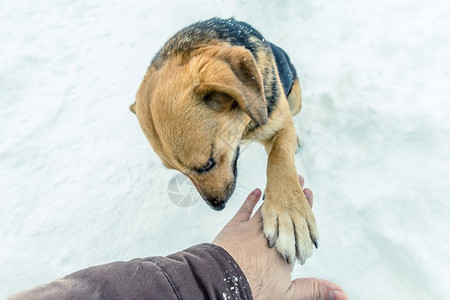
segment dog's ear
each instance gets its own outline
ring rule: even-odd
[[[129,106],[130,111],[135,114],[136,114],[135,108],[136,102],[134,103],[133,104]]]
[[[221,100],[218,107],[224,107],[223,100],[227,98],[224,94],[230,96],[239,106],[246,113],[259,125],[265,125],[268,119],[266,99],[264,93],[264,87],[262,77],[255,60],[251,52],[243,47],[222,47],[214,46],[207,50],[208,54],[214,57],[222,60],[226,62],[234,75],[233,78],[227,77],[225,72],[220,72],[220,70],[215,70],[217,73],[211,76],[210,80],[206,84],[206,90],[213,91],[215,96],[219,95]]]
[[[212,88],[212,89],[206,91],[202,96],[205,103],[207,105],[212,109],[218,112],[221,112],[229,110],[233,105],[235,103],[231,97],[227,94],[219,91],[213,87]]]

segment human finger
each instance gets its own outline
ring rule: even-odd
[[[257,188],[249,194],[247,198],[242,205],[231,221],[244,222],[249,220],[252,214],[254,208],[256,204],[259,200],[261,196],[261,190]]]
[[[304,178],[302,176],[298,174],[299,184],[300,182],[302,189],[304,186],[305,181]]]
[[[324,300],[348,300],[348,297],[341,287],[336,284],[329,281],[323,279],[311,278],[303,278],[297,279],[291,282],[291,285],[288,290],[288,299],[303,300],[317,299]]]
[[[306,187],[303,191],[308,202],[311,208],[312,208],[313,204],[313,194],[311,190],[307,188]]]

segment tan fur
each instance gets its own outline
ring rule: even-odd
[[[295,79],[295,80],[290,93],[287,98],[289,104],[289,108],[291,113],[293,116],[299,113],[302,107],[302,98],[300,85],[298,79]]]
[[[318,239],[314,217],[298,182],[294,158],[297,142],[297,137],[291,117],[301,110],[301,93],[299,81],[296,80],[288,97],[281,95],[273,112],[268,119],[266,104],[263,82],[271,82],[275,80],[282,86],[277,72],[265,72],[276,67],[274,59],[261,49],[255,57],[245,48],[231,45],[220,41],[210,41],[209,44],[188,53],[179,53],[170,55],[150,66],[137,94],[135,103],[130,108],[137,116],[143,132],[166,167],[180,171],[189,177],[204,198],[226,201],[232,191],[235,178],[231,167],[237,146],[244,140],[255,140],[261,142],[266,148],[268,155],[266,197],[262,212],[264,220],[264,231],[269,240],[276,239],[275,247],[289,261],[294,261],[296,255],[302,263],[311,255],[312,249],[311,244]],[[209,172],[201,174],[195,170],[205,165],[212,153],[217,165]],[[254,130],[248,130],[251,125],[257,125]]]

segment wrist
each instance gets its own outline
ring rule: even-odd
[[[235,247],[230,246],[223,243],[221,243],[220,239],[214,239],[213,244],[219,247],[227,253],[233,260],[233,261],[240,270],[245,277],[249,285],[254,299],[256,299],[261,289],[262,283],[262,278],[265,275],[255,271],[259,269],[257,265],[258,261],[254,261]]]

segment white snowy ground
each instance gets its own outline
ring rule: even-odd
[[[450,277],[449,139],[450,129],[450,1],[245,1],[233,0],[211,1],[119,1],[109,4],[105,1],[32,1],[2,0],[0,12],[0,297],[50,281],[82,268],[111,261],[171,253],[197,243],[210,241],[239,207],[247,193],[256,187],[264,188],[266,155],[262,147],[255,144],[246,149],[239,160],[239,177],[236,195],[224,212],[213,212],[201,201],[187,208],[176,206],[169,199],[166,186],[175,173],[164,168],[144,137],[134,116],[128,110],[151,58],[168,37],[185,25],[214,16],[234,17],[251,23],[271,41],[285,48],[299,72],[304,94],[304,110],[294,119],[302,141],[302,148],[296,157],[297,167],[315,193],[315,212],[321,235],[320,246],[305,266],[295,267],[294,276],[329,278],[341,285],[352,299],[449,299]]]

